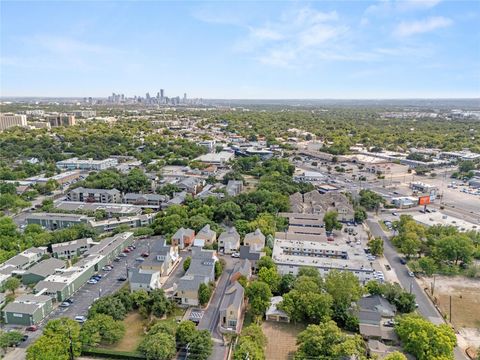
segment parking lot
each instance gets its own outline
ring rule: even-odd
[[[19,346],[23,347],[27,347],[37,338],[41,335],[43,326],[50,320],[62,317],[67,317],[73,319],[77,316],[86,316],[89,308],[94,301],[101,296],[105,296],[114,293],[128,282],[117,280],[122,277],[126,277],[127,272],[127,268],[131,268],[138,267],[140,263],[135,260],[144,252],[148,251],[150,239],[136,240],[134,243],[137,248],[127,254],[118,262],[112,262],[113,269],[110,271],[98,271],[102,278],[95,284],[86,284],[79,289],[70,299],[72,302],[70,306],[66,307],[61,307],[56,304],[53,311],[38,325],[38,330],[34,332],[26,332],[30,337]],[[16,325],[5,325],[5,329],[9,329],[13,328],[23,332],[26,328]]]

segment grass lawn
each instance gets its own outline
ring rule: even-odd
[[[139,344],[144,336],[143,328],[144,320],[142,316],[137,312],[133,312],[128,314],[126,318],[122,321],[124,322],[126,331],[124,337],[117,343],[112,345],[102,346],[101,347],[114,350],[121,351],[131,352],[136,351]]]

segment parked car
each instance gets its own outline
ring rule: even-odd
[[[143,252],[141,255],[142,257],[147,258],[149,255],[149,253],[147,252]]]
[[[86,316],[75,316],[74,320],[77,322],[82,323],[83,323],[87,320]]]
[[[96,284],[99,282],[96,280],[91,278],[92,279],[90,279],[86,282],[89,284]]]
[[[408,275],[411,277],[414,277],[415,276],[413,272],[412,271],[408,271]]]
[[[394,216],[398,216],[398,213],[396,212],[392,212],[393,217]]]
[[[59,307],[66,308],[70,306],[71,305],[70,302],[65,301],[63,302],[59,305]]]
[[[123,276],[120,277],[116,279],[121,282],[128,280],[127,279],[127,277]]]
[[[117,256],[122,257],[127,257],[127,254],[125,253],[121,253]]]
[[[240,256],[241,255],[237,252],[235,252],[231,254],[231,257],[234,258],[239,258]]]
[[[119,262],[120,261],[120,257],[116,256],[118,257],[115,257],[114,260],[115,262]]]
[[[401,264],[405,265],[407,262],[404,258],[400,258],[400,260]]]
[[[26,329],[26,331],[28,331],[33,332],[38,330],[38,329],[37,325],[30,325],[32,326],[28,326]]]
[[[134,260],[140,262],[146,261],[145,260],[145,258],[141,257],[138,257]]]
[[[101,270],[106,271],[110,271],[114,268],[111,266],[107,265],[101,268],[103,269]]]

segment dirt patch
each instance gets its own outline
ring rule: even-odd
[[[262,329],[268,340],[266,351],[266,360],[287,360],[292,358],[296,348],[296,340],[299,333],[305,329],[305,326],[301,324],[291,324],[271,322],[264,322],[262,325]]]
[[[440,309],[444,316],[448,319],[450,318],[450,300],[451,302],[451,322],[465,343],[461,345],[459,339],[459,345],[480,346],[480,280],[467,278],[459,276],[454,277],[436,276],[434,290],[434,301]],[[423,288],[427,287],[431,289],[433,282],[433,278],[422,278]]]
[[[127,317],[122,321],[124,322],[126,331],[124,337],[117,343],[110,346],[101,346],[104,348],[109,349],[113,349],[119,351],[132,352],[136,351],[139,344],[144,336],[143,326],[144,322],[144,318],[137,312],[134,312],[127,315]]]

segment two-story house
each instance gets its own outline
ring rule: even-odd
[[[226,231],[221,233],[218,239],[219,247],[219,249],[223,249],[224,253],[227,254],[231,254],[239,250],[240,246],[240,236],[235,227],[232,227]]]

